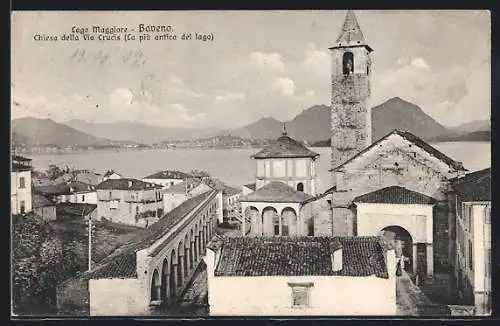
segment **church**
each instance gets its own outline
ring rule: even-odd
[[[319,156],[286,134],[286,130],[275,142],[252,157],[256,163],[256,176],[255,191],[240,197],[244,217],[243,234],[249,236],[376,236],[388,231],[403,243],[403,255],[409,259],[404,268],[414,274],[418,272],[432,276],[435,272],[449,270],[453,263],[455,252],[455,223],[453,211],[449,204],[450,180],[465,174],[466,170],[461,163],[450,158],[418,137],[404,130],[395,130],[380,139],[372,140],[370,99],[371,57],[372,49],[366,41],[353,11],[348,11],[338,38],[331,48],[331,152],[330,169],[332,186],[323,193],[317,193],[315,163]]]

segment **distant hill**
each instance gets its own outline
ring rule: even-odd
[[[461,135],[456,136],[444,137],[440,137],[433,140],[438,141],[491,141],[491,131],[487,130],[483,131],[476,131],[469,133]]]
[[[244,138],[251,139],[251,138],[264,140],[267,139],[272,139],[276,138],[280,136],[283,130],[283,122],[279,121],[272,117],[265,117],[267,118],[262,118],[255,122],[243,127],[235,129],[225,130],[219,134],[227,134]]]
[[[419,107],[398,97],[390,99],[383,103],[372,108],[372,138],[374,142],[395,129],[400,129],[409,131],[422,138],[430,140],[439,137],[452,137],[461,135],[461,133],[450,130],[440,124],[428,115]],[[330,107],[325,105],[316,105],[303,111],[293,119],[285,124],[289,135],[297,139],[312,142],[324,141],[330,138],[331,131],[330,118]],[[251,138],[261,138],[265,135],[274,138],[278,137],[281,133],[283,129],[283,123],[273,118],[265,118],[246,126],[235,130],[225,131],[239,136]]]
[[[419,137],[430,140],[437,137],[450,136],[456,134],[440,124],[428,115],[419,107],[398,97],[394,97],[379,105],[372,108],[372,141],[378,140],[395,129],[399,129],[408,131]]]
[[[456,127],[450,128],[452,130],[457,132],[461,134],[465,134],[472,133],[478,131],[491,131],[491,129],[490,120],[476,120],[471,122],[460,125]]]
[[[97,137],[74,129],[63,124],[58,123],[50,119],[41,119],[28,117],[13,120],[11,126],[12,126],[13,140],[26,145],[50,145],[62,147],[71,146],[105,146],[117,143],[107,139]]]
[[[177,128],[156,126],[133,122],[94,123],[81,120],[71,120],[66,123],[73,128],[99,137],[124,141],[130,141],[151,144],[171,140],[192,140],[207,137],[214,135],[217,131],[216,129],[203,129]]]

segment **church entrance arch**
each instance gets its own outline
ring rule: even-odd
[[[399,258],[403,257],[402,262],[404,262],[404,270],[408,272],[413,272],[413,240],[411,234],[404,228],[400,226],[394,225],[389,226],[385,227],[381,230],[381,235],[394,245],[395,249],[396,258],[401,259]]]

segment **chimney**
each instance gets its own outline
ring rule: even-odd
[[[132,180],[129,180],[128,183],[128,188],[131,188],[133,183]]]
[[[342,247],[340,246],[335,249],[331,255],[332,263],[332,270],[335,271],[333,272],[342,270],[343,266]]]

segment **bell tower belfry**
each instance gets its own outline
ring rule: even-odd
[[[332,66],[331,131],[331,169],[334,169],[371,144],[371,112],[369,107],[371,64],[370,54],[373,50],[366,42],[353,11],[348,10],[340,33],[333,47],[329,48],[331,52]]]

